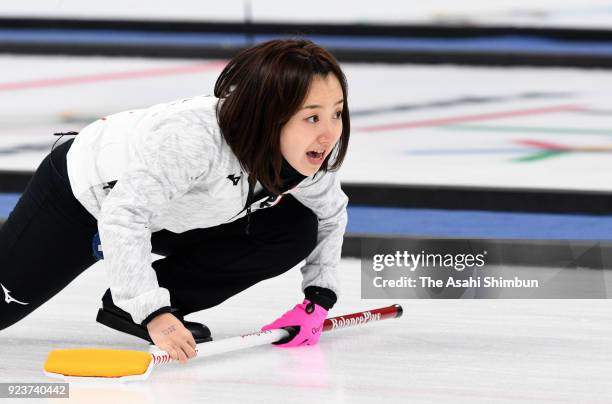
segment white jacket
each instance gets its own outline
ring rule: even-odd
[[[140,323],[151,313],[164,306],[170,306],[169,291],[159,286],[152,264],[151,233],[163,229],[178,233],[197,228],[206,228],[234,221],[244,216],[249,186],[247,176],[223,137],[216,120],[215,108],[218,100],[211,96],[198,96],[137,110],[122,112],[96,121],[84,128],[75,139],[67,155],[68,174],[74,195],[97,220],[104,256],[104,264],[109,277],[113,299],[116,305],[130,314],[136,323]],[[339,296],[336,268],[340,259],[342,242],[347,220],[346,208],[348,199],[341,189],[336,173],[329,172],[304,179],[299,185],[287,192],[315,213],[319,219],[317,244],[301,269],[303,276],[302,290],[311,285],[332,289]],[[259,201],[252,201],[251,212],[260,208]],[[237,182],[227,178],[231,175],[241,178]]]

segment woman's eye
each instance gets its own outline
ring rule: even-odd
[[[339,119],[342,117],[342,111],[338,111],[337,113],[336,111],[336,118]]]
[[[314,123],[318,122],[319,119],[317,115],[313,115],[315,116],[308,117],[307,120],[309,122]]]

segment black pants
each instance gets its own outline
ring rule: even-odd
[[[275,206],[252,213],[249,236],[245,234],[246,218],[211,228],[192,230],[179,234],[164,230],[152,234],[152,250],[165,257],[152,263],[161,287],[169,289],[172,305],[186,314],[214,306],[260,281],[280,275],[295,266],[315,248],[317,236],[318,221],[314,213],[288,194]],[[95,262],[92,249],[92,237],[97,231],[97,222],[73,196],[68,179],[66,167],[66,154],[72,141],[68,141],[54,149],[42,162],[13,210],[0,230],[0,282],[5,292],[4,301],[0,301],[0,329],[6,328],[23,318],[56,294]]]

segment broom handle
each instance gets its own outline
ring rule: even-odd
[[[329,331],[334,329],[354,326],[363,324],[374,321],[378,321],[391,318],[399,318],[403,314],[403,310],[401,306],[397,304],[377,309],[354,313],[327,319],[324,321],[323,331]]]
[[[196,355],[193,359],[212,356],[219,354],[272,343],[279,341],[291,335],[290,332],[284,329],[273,329],[275,330],[262,331],[244,335],[208,342],[201,343],[196,345]],[[341,328],[350,327],[361,325],[375,321],[380,321],[385,319],[401,317],[403,311],[400,305],[395,304],[391,306],[349,314],[331,318],[325,320],[323,327],[323,332],[334,330]],[[153,358],[153,363],[157,365],[173,361],[170,355],[154,346],[152,346],[150,352]]]

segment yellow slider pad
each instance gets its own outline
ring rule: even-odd
[[[50,351],[44,366],[45,371],[66,376],[101,377],[108,377],[110,378],[137,375],[141,375],[145,373],[152,359],[151,353],[129,350],[100,349],[96,348],[81,348],[79,349],[72,349],[54,350]]]

